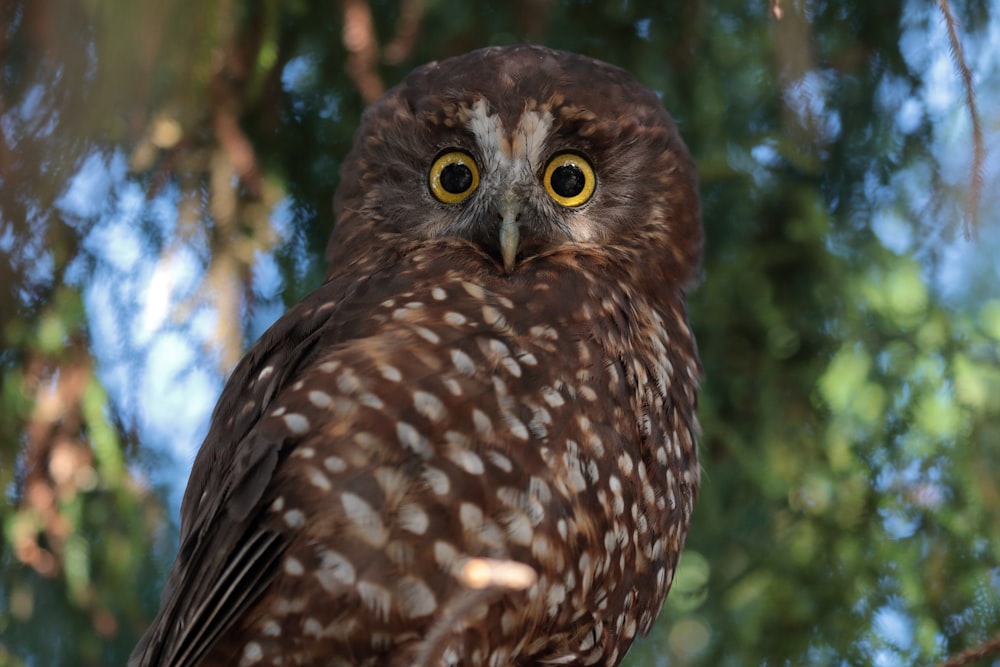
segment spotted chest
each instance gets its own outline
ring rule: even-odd
[[[269,610],[249,624],[224,651],[238,651],[243,664],[305,664],[322,656],[409,655],[428,650],[426,636],[438,632],[435,650],[446,665],[449,655],[466,657],[464,664],[505,664],[528,657],[614,665],[637,634],[648,629],[669,586],[681,532],[662,529],[689,519],[698,468],[678,461],[692,441],[688,423],[670,412],[671,392],[684,391],[686,362],[659,354],[670,336],[663,324],[661,342],[646,341],[649,358],[624,360],[615,351],[637,332],[624,293],[595,296],[586,281],[559,281],[556,274],[524,286],[516,300],[456,273],[423,285],[415,274],[428,269],[419,253],[407,278],[411,288],[377,302],[366,321],[381,333],[321,356],[278,396],[256,428],[261,441],[281,443],[280,465],[266,501],[265,523],[287,539],[280,582],[260,606]],[[473,600],[459,577],[463,564],[478,556],[529,564],[538,581],[525,592],[488,594]],[[552,299],[579,298],[565,318],[551,318]],[[305,604],[319,587],[329,598],[321,608]],[[286,654],[290,636],[300,648],[296,658]]]

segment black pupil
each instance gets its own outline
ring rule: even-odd
[[[441,173],[440,182],[444,190],[452,194],[460,194],[465,192],[471,187],[473,180],[473,176],[469,167],[461,163],[453,163],[444,167]]]
[[[567,164],[556,168],[552,174],[550,181],[552,189],[561,197],[573,197],[581,193],[585,186],[585,177],[581,169],[577,165]]]

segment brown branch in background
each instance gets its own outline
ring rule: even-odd
[[[971,119],[974,146],[974,150],[971,180],[965,203],[966,218],[964,228],[966,240],[972,240],[978,222],[978,208],[984,184],[985,145],[979,112],[977,107],[971,72],[967,64],[962,46],[957,33],[957,22],[952,13],[948,0],[937,0],[944,18],[948,33],[951,53],[964,85],[967,103]]]
[[[4,129],[0,125],[0,179],[7,181],[14,165],[14,156],[9,142],[6,137]],[[0,30],[0,62],[9,62],[7,35],[8,29]],[[6,24],[11,21],[14,8],[1,4],[0,9],[0,19]],[[5,116],[6,106],[0,98],[0,117]]]
[[[965,667],[979,661],[991,656],[1000,655],[1000,633],[979,645],[963,651],[938,664],[938,667]]]
[[[219,368],[227,375],[243,355],[245,343],[242,327],[244,311],[252,299],[251,278],[256,252],[268,252],[277,240],[268,215],[279,194],[262,177],[256,149],[240,122],[246,108],[252,105],[249,81],[260,53],[264,22],[260,8],[247,12],[232,0],[226,0],[219,5],[219,44],[215,51],[210,92],[211,125],[216,145],[201,153],[199,180],[207,177],[209,188],[208,210],[211,222],[209,232],[211,259],[196,299],[209,303],[219,313],[212,346],[219,357]]]
[[[250,68],[249,61],[256,53],[256,45],[241,44],[235,33],[229,34],[223,30],[223,43],[215,55],[216,60],[212,76],[210,99],[213,131],[218,144],[226,154],[233,170],[255,199],[261,196],[261,178],[258,168],[255,149],[238,122],[242,106],[241,94]]]
[[[83,427],[81,407],[85,391],[92,378],[89,353],[83,341],[71,342],[60,361],[35,355],[26,365],[24,392],[34,397],[34,408],[24,427],[26,477],[24,481],[21,508],[35,518],[33,522],[18,524],[13,532],[14,553],[17,558],[43,576],[51,578],[59,574],[63,560],[66,541],[74,529],[60,508],[60,503],[67,503],[80,492],[92,488],[96,475],[93,466],[93,454],[88,444],[79,437]]]
[[[13,171],[15,162],[14,153],[4,131],[3,127],[0,125],[0,180],[9,181],[10,175]],[[6,107],[0,99],[0,117],[4,116],[6,112]],[[0,60],[4,57],[0,52]]]
[[[399,17],[396,26],[395,36],[383,50],[383,60],[390,65],[398,65],[407,59],[411,54],[418,41],[425,8],[423,0],[402,0]]]
[[[818,168],[818,156],[824,145],[833,140],[825,126],[821,109],[829,103],[824,99],[815,100],[814,96],[823,96],[824,92],[805,85],[810,72],[816,71],[818,65],[815,50],[817,43],[813,25],[806,13],[807,7],[802,3],[790,3],[782,13],[782,20],[773,24],[773,51],[783,105],[781,111],[782,132],[789,146],[794,146],[796,157],[802,168]],[[810,163],[815,166],[806,167]]]
[[[366,104],[371,104],[381,96],[384,91],[384,85],[376,69],[378,53],[378,44],[374,29],[374,22],[370,7],[366,0],[344,0],[343,5],[344,18],[343,43],[349,54],[346,70]]]
[[[256,153],[250,141],[240,126],[232,104],[228,104],[227,101],[219,101],[214,105],[212,122],[217,141],[228,157],[234,171],[252,195],[256,198],[261,197],[261,181],[256,159]]]

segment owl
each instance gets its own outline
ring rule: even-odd
[[[685,300],[699,270],[702,236],[695,166],[671,119],[655,95],[622,70],[586,57],[535,46],[492,47],[419,67],[365,112],[333,203],[338,217],[327,251],[330,269],[325,283],[284,315],[256,342],[228,380],[191,473],[181,508],[180,548],[163,592],[161,609],[131,657],[130,666],[395,666],[618,665],[635,638],[649,631],[668,593],[699,488],[696,405],[699,364]]]

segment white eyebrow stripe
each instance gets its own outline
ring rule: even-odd
[[[475,138],[487,167],[512,172],[515,164],[520,163],[533,172],[539,166],[546,140],[554,122],[554,118],[548,110],[527,109],[522,115],[512,135],[508,136],[497,114],[491,114],[485,100],[479,98],[468,111],[468,119],[465,124]]]
[[[501,120],[497,114],[490,114],[485,100],[479,98],[468,111],[467,127],[472,133],[486,163],[488,168],[499,168],[501,164],[510,162],[511,152]]]
[[[529,110],[523,113],[515,133],[514,143],[515,149],[513,157],[527,162],[530,168],[534,169],[539,166],[542,157],[541,152],[545,146],[547,138],[551,130],[554,120],[553,115],[549,111]],[[516,148],[521,148],[520,153]]]

